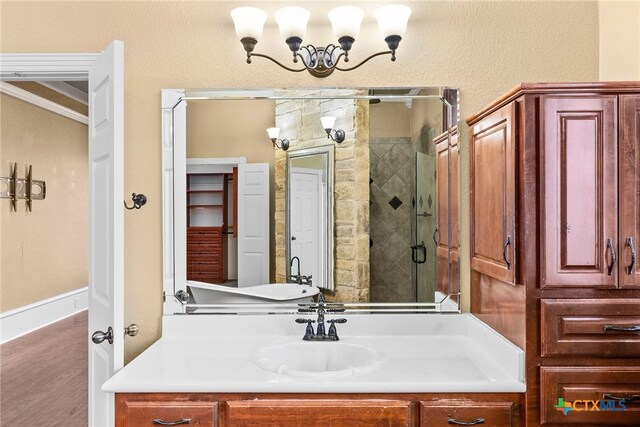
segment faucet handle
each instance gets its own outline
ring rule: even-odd
[[[339,318],[337,319],[331,319],[326,322],[331,323],[335,323],[342,324],[347,323],[347,319],[345,318]]]
[[[296,321],[295,322],[300,324],[309,323],[307,324],[315,323],[315,320],[311,319],[298,318],[294,320]],[[300,310],[302,310],[301,308]]]
[[[304,334],[303,340],[309,340],[313,338],[314,334],[312,323],[315,323],[315,320],[309,319],[298,318],[294,320],[296,321],[296,323],[304,324],[305,322],[307,325],[305,331],[305,336]]]
[[[326,321],[331,324],[330,325],[328,332],[328,336],[333,337],[335,341],[339,340],[339,338],[337,334],[337,330],[335,325],[336,323],[343,324],[347,322],[347,319],[341,318],[337,319],[330,319]]]
[[[317,310],[315,308],[307,307],[302,307],[297,310],[300,313],[313,313]],[[304,319],[296,319],[299,320],[306,320]],[[297,323],[301,323],[303,322],[299,322]]]

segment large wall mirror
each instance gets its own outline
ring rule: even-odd
[[[325,89],[163,90],[164,291],[166,296],[165,313],[254,312],[290,312],[320,297],[347,310],[386,311],[459,311],[458,214],[458,91],[450,88],[399,88]]]

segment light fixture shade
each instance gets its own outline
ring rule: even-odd
[[[402,37],[406,30],[408,20],[412,10],[408,6],[402,5],[388,5],[378,8],[375,13],[375,16],[378,22],[380,33],[384,39],[393,35]]]
[[[252,7],[237,7],[230,12],[234,23],[237,36],[241,39],[247,37],[253,38],[257,40],[261,37],[267,17],[267,13],[260,9]]]
[[[328,14],[329,19],[331,22],[335,37],[339,38],[347,36],[356,39],[359,33],[361,24],[364,14],[362,9],[352,6],[343,6],[332,9]]]
[[[273,128],[267,128],[267,131],[269,138],[273,140],[278,138],[280,129],[276,127],[271,127]]]
[[[331,116],[323,116],[322,118],[321,116],[321,121],[322,125],[325,130],[329,130],[333,129],[336,119],[335,117]]]
[[[291,37],[298,37],[303,39],[307,30],[307,26],[310,16],[309,11],[301,7],[292,6],[290,7],[286,7],[279,9],[275,12],[275,18],[278,24],[281,35],[285,40]]]

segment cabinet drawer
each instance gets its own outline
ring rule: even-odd
[[[578,355],[605,357],[635,357],[640,356],[640,333],[631,331],[618,331],[611,328],[626,328],[640,325],[640,300],[635,299],[610,299],[606,300],[584,299],[574,300],[541,300],[541,352],[543,357],[556,356],[566,356],[570,357]]]
[[[299,400],[268,400],[230,401],[226,402],[226,420],[225,427],[281,427],[304,426],[359,427],[407,427],[412,425],[411,401],[383,400],[332,400],[328,399],[308,400]]]
[[[219,243],[211,241],[202,241],[198,242],[187,242],[187,253],[196,252],[209,252],[207,253],[216,252],[220,252],[221,246]]]
[[[222,255],[220,251],[201,251],[197,252],[187,252],[187,263],[211,262],[215,262],[220,263],[222,260]]]
[[[541,392],[540,407],[542,425],[549,424],[560,425],[609,426],[640,426],[640,367],[542,367],[540,387]]]
[[[514,413],[512,402],[449,401],[443,400],[429,402],[420,402],[420,412],[421,426],[430,426],[436,427],[445,426],[449,427],[453,425],[476,425],[502,427],[512,426]]]
[[[218,425],[216,421],[218,408],[218,403],[214,402],[124,402],[124,423],[119,417],[117,427],[156,427],[162,425],[171,425],[167,423],[177,423],[183,420],[182,424],[174,424],[179,425],[205,427],[213,427]]]
[[[188,227],[187,230],[187,238],[208,239],[217,239],[221,238],[222,234],[222,227]]]

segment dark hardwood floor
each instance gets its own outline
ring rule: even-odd
[[[87,404],[88,398],[87,311],[85,311],[0,346],[0,427],[46,426],[87,427]]]

